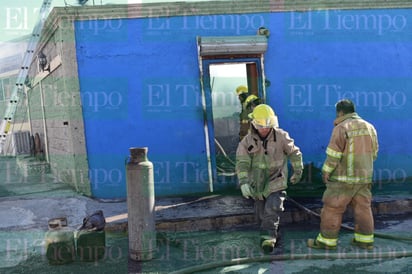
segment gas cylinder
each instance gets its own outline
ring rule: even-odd
[[[50,264],[66,264],[74,261],[76,256],[75,252],[75,248],[74,231],[67,226],[67,220],[64,216],[60,218],[54,218],[49,220],[48,224],[49,230],[46,232],[45,239],[46,256]]]
[[[81,230],[76,232],[77,255],[80,261],[90,262],[91,261],[97,261],[104,258],[106,248],[105,244],[106,238],[105,231]]]
[[[129,255],[132,260],[139,261],[145,261],[153,259],[156,246],[155,215],[154,183],[153,164],[148,160],[147,156],[148,148],[144,147],[140,148],[133,147],[129,148],[130,156],[126,166],[127,196],[128,218]]]

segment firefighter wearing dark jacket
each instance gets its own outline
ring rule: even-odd
[[[246,198],[251,198],[255,200],[255,211],[258,222],[259,221],[262,237],[261,243],[264,252],[272,252],[277,242],[280,217],[279,215],[283,210],[283,202],[286,196],[286,192],[288,176],[288,159],[293,167],[293,174],[289,181],[294,184],[300,181],[303,169],[302,155],[300,150],[294,143],[287,132],[279,128],[277,117],[270,106],[265,104],[261,104],[254,108],[253,112],[249,115],[252,120],[249,133],[242,139],[237,148],[236,169],[238,179],[242,194]]]
[[[322,168],[322,176],[323,180],[326,185],[326,189],[323,195],[323,207],[321,211],[321,217],[320,232],[316,239],[308,239],[308,246],[312,248],[329,249],[335,249],[337,245],[338,236],[342,220],[342,216],[348,205],[352,205],[354,213],[354,218],[355,226],[354,237],[351,243],[356,246],[366,249],[373,249],[374,235],[374,222],[371,207],[372,194],[371,193],[371,187],[373,171],[373,162],[377,158],[378,148],[378,144],[377,133],[373,125],[362,119],[355,111],[355,105],[349,100],[345,99],[340,101],[336,105],[336,118],[334,122],[334,127],[330,141],[326,150],[327,157]]]
[[[250,125],[248,115],[250,113],[246,107],[246,100],[249,95],[247,86],[241,85],[236,88],[236,93],[238,97],[239,101],[241,105],[241,111],[239,115],[240,128],[239,131],[239,140],[241,140],[247,133]]]

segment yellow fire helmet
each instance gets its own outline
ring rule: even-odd
[[[256,100],[259,100],[259,97],[253,94],[251,95],[250,95],[246,98],[245,103],[246,106],[248,106],[248,105]],[[260,103],[254,103],[256,105]]]
[[[257,129],[262,128],[264,128],[279,127],[278,120],[278,119],[273,110],[269,105],[264,104],[260,104],[254,108],[253,112],[248,115],[251,120],[252,118],[252,123]]]
[[[238,96],[240,95],[248,92],[248,88],[246,87],[247,86],[241,85],[236,88],[236,92]]]

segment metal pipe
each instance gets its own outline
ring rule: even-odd
[[[200,53],[200,48],[199,41],[200,37],[197,38],[198,44],[198,59],[199,65],[200,79],[202,98],[202,104],[204,116],[204,129],[206,148],[207,164],[208,168],[209,186],[209,191],[213,193],[213,177],[211,159],[210,144],[208,128],[207,121],[207,112],[205,95],[203,79],[203,74],[202,59]]]
[[[265,103],[266,101],[266,78],[264,68],[264,56],[262,53],[260,60],[261,58],[260,66],[261,64],[261,69],[262,89],[262,103]]]
[[[39,83],[40,94],[40,98],[42,114],[42,118],[44,134],[44,146],[45,152],[46,162],[49,162],[48,142],[47,128],[45,110],[44,100],[43,91],[42,80],[40,80]]]
[[[27,114],[28,122],[29,129],[30,135],[30,139],[32,135],[33,137],[33,131],[31,117],[31,111],[30,106],[29,93],[27,92],[27,88],[25,87],[26,100],[27,110],[28,116]],[[32,151],[31,152],[32,154]]]

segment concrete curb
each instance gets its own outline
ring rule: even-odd
[[[204,197],[200,200],[180,199],[169,200],[165,199],[158,201],[156,207],[156,230],[163,232],[183,232],[198,231],[221,230],[245,226],[250,225],[255,223],[252,201],[241,198],[243,197],[223,196],[212,196],[208,197]],[[400,215],[412,213],[412,199],[408,198],[392,197],[381,197],[373,201],[372,205],[374,216],[383,215]],[[303,211],[287,201],[285,204],[286,209],[281,220],[282,223],[299,223],[316,218],[307,212]],[[112,231],[128,231],[127,214],[124,214],[124,219],[113,222],[107,217],[107,230]],[[311,210],[319,214],[322,206],[319,200],[307,206]],[[343,218],[348,219],[353,217],[351,209],[348,209]],[[170,203],[180,204],[178,207],[173,206],[165,208],[164,204]],[[221,207],[229,204],[233,205],[230,209]]]

